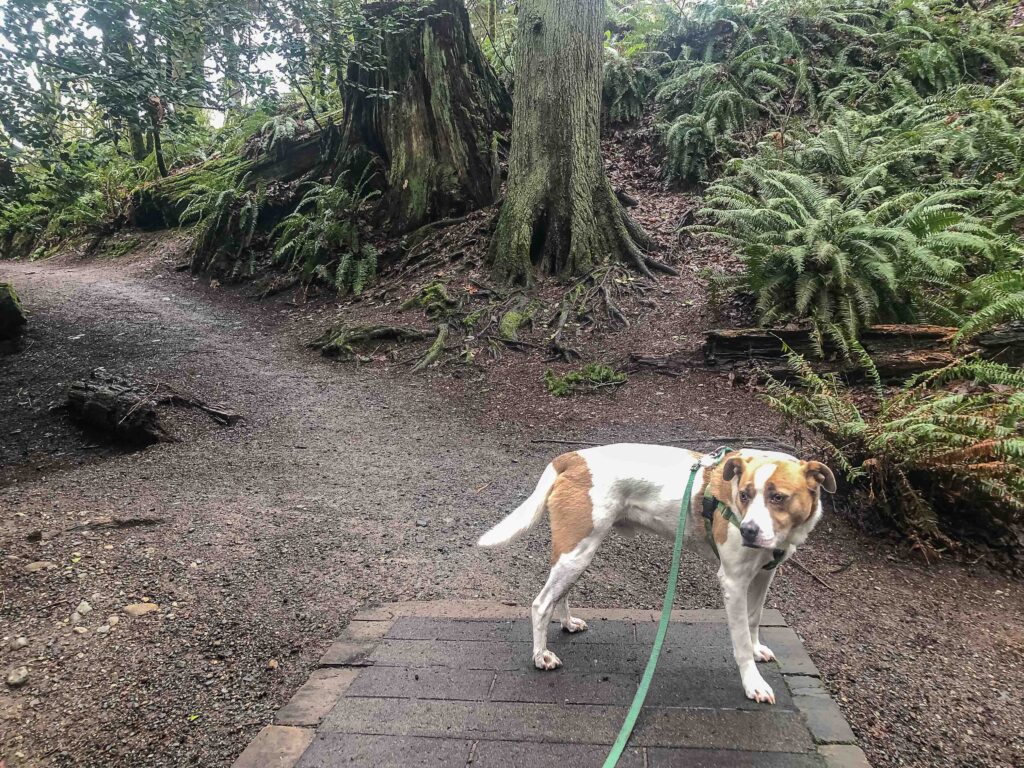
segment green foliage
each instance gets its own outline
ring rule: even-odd
[[[250,247],[256,234],[265,191],[262,185],[250,190],[248,186],[249,177],[245,174],[235,182],[232,175],[211,172],[189,188],[189,202],[180,218],[181,225],[194,227],[191,249],[193,271],[211,272],[233,279],[251,275],[256,267]],[[248,259],[241,258],[248,250]]]
[[[305,282],[321,279],[340,292],[360,293],[377,273],[377,250],[364,240],[360,227],[359,215],[363,206],[379,193],[367,189],[370,178],[365,171],[363,176],[354,186],[349,184],[344,174],[334,184],[314,183],[294,212],[283,220],[275,232],[279,237],[275,252],[275,260],[298,273]]]
[[[563,397],[583,393],[594,392],[607,387],[616,387],[624,384],[627,378],[626,374],[622,373],[607,365],[591,363],[585,365],[577,371],[572,371],[561,376],[556,375],[550,370],[546,371],[544,378],[547,391],[557,397]]]
[[[837,109],[818,130],[796,125],[785,137],[775,135],[760,143],[754,157],[729,162],[726,175],[708,188],[702,223],[689,231],[716,234],[734,246],[748,270],[727,282],[729,287],[753,293],[762,322],[809,318],[818,324],[838,322],[854,337],[863,325],[879,320],[926,320],[955,324],[981,305],[969,280],[989,272],[1018,269],[1024,250],[1016,227],[1024,210],[1022,138],[1024,127],[1024,71],[1014,70],[998,85],[962,85],[929,98],[893,106],[877,114]],[[1014,304],[1011,300],[989,315],[995,317]]]
[[[658,64],[663,62],[666,57],[663,53],[656,52],[628,57],[618,52],[615,47],[606,44],[603,80],[602,102],[606,123],[617,125],[635,122],[641,117],[652,94],[661,79]]]
[[[1024,321],[1024,269],[1016,269],[981,276],[968,286],[968,307],[973,310],[962,325],[954,341],[954,345],[969,340],[1002,324],[1012,321]]]
[[[864,187],[864,176],[840,182],[847,190],[829,191],[823,182],[783,164],[775,168],[748,161],[734,174],[710,186],[702,214],[712,223],[689,228],[692,233],[711,232],[735,246],[747,270],[732,280],[731,285],[754,293],[760,318],[765,323],[807,318],[818,324],[839,323],[852,338],[863,326],[881,320],[913,321],[927,304],[925,293],[952,287],[972,263],[994,264],[1007,251],[1020,252],[1020,245],[999,235],[955,200],[961,193],[905,194],[877,204],[885,190],[883,186]]]
[[[829,452],[851,481],[866,480],[874,507],[917,544],[931,548],[949,545],[964,535],[1002,535],[1020,523],[1024,505],[1024,372],[998,364],[969,358],[910,380],[892,394],[877,393],[875,402],[858,406],[853,395],[835,376],[818,376],[800,356],[791,353],[790,363],[802,387],[798,390],[774,380],[770,385],[766,400],[788,418],[811,427],[825,439]]]
[[[965,84],[995,84],[1022,63],[1023,38],[1007,31],[1007,8],[999,5],[979,12],[944,0],[916,3],[891,0],[771,0],[753,5],[740,0],[707,0],[688,7],[674,21],[675,33],[656,42],[675,58],[658,92],[667,154],[665,173],[673,181],[705,182],[713,178],[729,159],[749,155],[761,139],[772,134],[780,142],[798,121],[814,124],[847,107],[871,114],[922,101]]]

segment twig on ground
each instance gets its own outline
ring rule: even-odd
[[[806,574],[812,577],[816,581],[832,591],[837,591],[835,587],[834,587],[816,573],[803,564],[793,556],[785,562],[791,563]]]

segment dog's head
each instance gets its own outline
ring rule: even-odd
[[[745,546],[772,549],[801,544],[821,516],[820,491],[836,492],[836,480],[831,470],[821,462],[800,460],[786,454],[760,451],[741,451],[728,455],[722,469],[725,494],[718,497],[730,506],[741,522],[740,530]]]

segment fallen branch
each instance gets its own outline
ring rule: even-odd
[[[796,559],[795,556],[791,556],[785,563],[791,563],[818,582],[833,592],[838,590],[834,587],[813,571]]]

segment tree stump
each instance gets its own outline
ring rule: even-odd
[[[468,13],[461,0],[435,0],[428,4],[385,2],[365,6],[366,24],[356,32],[356,55],[350,60],[343,86],[344,110],[337,166],[356,181],[366,172],[379,171],[374,183],[382,193],[381,208],[385,224],[395,234],[405,233],[433,220],[460,214],[494,203],[500,186],[495,133],[508,128],[512,101],[482,54],[471,30]]]

